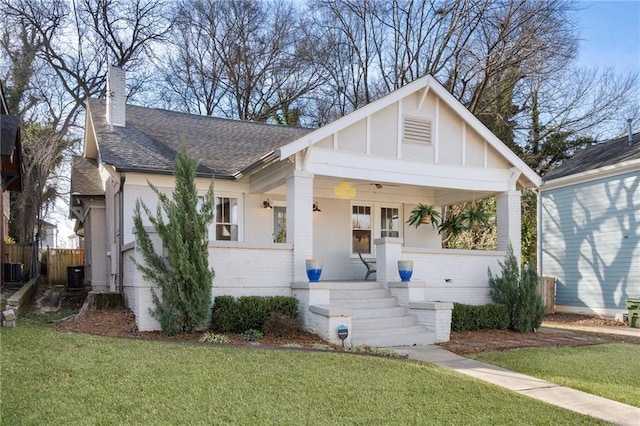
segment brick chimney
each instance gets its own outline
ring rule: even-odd
[[[110,66],[107,75],[106,117],[108,124],[112,126],[124,127],[126,122],[126,72],[120,67]]]

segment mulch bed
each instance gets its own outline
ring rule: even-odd
[[[452,332],[450,341],[439,345],[457,354],[467,354],[485,351],[495,351],[528,348],[548,348],[600,344],[615,342],[625,342],[640,344],[640,338],[599,334],[572,330],[544,329],[535,333],[519,333],[507,330],[485,330],[458,332]],[[159,340],[182,342],[198,342],[204,332],[188,333],[170,336],[160,332],[139,332],[135,326],[135,317],[128,308],[111,309],[90,311],[84,315],[70,319],[59,324],[56,329],[63,332],[75,332],[114,337]],[[322,346],[338,349],[336,345],[330,345],[318,336],[304,331],[299,331],[282,337],[265,335],[258,341],[250,341],[237,334],[225,333],[229,340],[229,344],[242,346],[273,347],[294,346],[304,348],[315,348]],[[559,324],[590,326],[614,326],[625,327],[624,323],[602,318],[568,314],[553,314],[545,317],[544,321]],[[63,306],[79,309],[87,292],[73,292],[65,291],[63,295]],[[41,288],[41,294],[46,290]]]

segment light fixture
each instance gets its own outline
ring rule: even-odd
[[[320,208],[319,210],[318,202],[317,201],[313,203],[313,212],[321,212]]]
[[[345,340],[348,336],[348,327],[345,325],[341,325],[337,327],[337,334],[340,339],[341,339],[342,343],[342,347],[344,347],[344,342]]]
[[[272,209],[272,206],[269,199],[267,199],[267,200],[263,202],[263,208],[268,209]]]

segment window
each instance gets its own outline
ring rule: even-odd
[[[399,237],[399,209],[395,208],[381,207],[381,221],[380,225],[381,233],[381,237]]]
[[[221,197],[216,197],[215,204],[215,230],[216,240],[221,241],[238,241],[238,203],[237,198]]]
[[[286,207],[280,206],[276,206],[273,208],[274,218],[274,222],[273,226],[274,232],[274,243],[286,243]]]
[[[364,254],[368,254],[372,253],[371,241],[372,233],[371,208],[370,206],[360,206],[354,205],[352,208],[352,252],[355,253],[359,252]]]

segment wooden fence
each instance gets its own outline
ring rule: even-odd
[[[49,248],[47,251],[47,275],[49,284],[56,285],[67,285],[67,267],[74,266],[84,265],[84,249],[53,249]]]
[[[554,312],[555,306],[555,295],[556,281],[554,277],[540,277],[539,282],[538,288],[538,292],[541,296],[545,307],[545,314],[549,314]]]
[[[3,263],[19,263],[23,264],[23,277],[28,279],[30,277],[32,253],[32,249],[30,244],[5,244],[4,257],[1,261]]]

